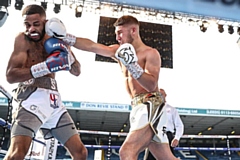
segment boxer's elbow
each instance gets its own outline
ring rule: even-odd
[[[152,92],[155,91],[156,87],[156,85],[149,85],[147,88],[148,92]]]
[[[152,92],[156,90],[157,86],[158,86],[156,82],[151,82],[146,84],[148,85],[145,87],[148,92]]]
[[[7,82],[11,84],[16,83],[15,81],[16,79],[13,75],[12,77],[10,73],[9,75],[7,72],[6,77]]]
[[[156,88],[158,88],[158,80],[157,80],[152,76],[148,74],[144,73],[140,76],[141,77],[137,79],[138,82],[146,91],[151,92],[156,91]]]
[[[8,68],[6,72],[6,78],[7,82],[11,84],[14,83],[14,78],[11,73],[11,70]]]
[[[76,76],[79,76],[81,73],[80,69],[77,73],[76,71],[74,75]]]
[[[81,66],[79,62],[77,61],[75,61],[71,66],[71,68],[70,73],[76,76],[79,76],[81,73]]]
[[[31,73],[29,69],[24,69],[14,68],[12,69],[8,69],[6,73],[6,78],[7,82],[11,84],[16,83],[23,82],[32,78],[33,78]]]
[[[79,70],[71,68],[70,73],[75,76],[79,76],[81,73],[80,68]]]

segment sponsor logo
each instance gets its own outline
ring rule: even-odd
[[[32,85],[33,84],[35,80],[33,79],[34,78],[30,79],[26,81],[23,82],[23,85]]]
[[[125,63],[129,64],[133,62],[134,60],[134,55],[133,51],[132,51],[130,46],[120,49],[120,51],[118,53],[118,57],[124,60]]]
[[[48,156],[48,160],[54,159],[53,158],[54,148],[55,144],[55,140],[53,137],[50,142],[49,152]]]
[[[135,117],[131,117],[131,120],[130,118],[131,123],[134,123],[135,121]]]
[[[53,79],[51,79],[51,88],[54,90],[58,89],[57,88],[56,81]]]
[[[38,107],[34,105],[31,105],[30,108],[30,110],[35,111],[36,111],[36,110]]]
[[[50,106],[55,109],[58,108],[59,108],[58,101],[58,95],[54,94],[50,94]]]
[[[67,51],[68,54],[69,52],[68,48],[65,44],[61,43],[55,43],[55,45],[54,43],[52,47],[55,48],[53,47],[58,47],[62,48]]]
[[[68,70],[69,68],[69,64],[64,64],[61,66],[56,66],[52,68],[51,67],[51,72],[55,72],[61,70]]]
[[[73,107],[73,103],[71,102],[66,102],[65,101],[64,106],[69,107]]]
[[[40,116],[41,115],[43,119],[46,119],[46,115],[42,113],[42,112],[39,108],[39,107],[35,105],[31,105],[30,108],[30,110],[37,114],[40,114],[37,116]]]

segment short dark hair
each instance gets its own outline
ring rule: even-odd
[[[31,4],[33,5],[29,5],[24,8],[22,12],[22,16],[26,15],[39,14],[41,16],[42,16],[46,17],[46,13],[43,7],[39,5]]]
[[[138,20],[134,17],[130,15],[125,15],[117,19],[115,23],[114,24],[115,28],[117,26],[121,26],[126,24],[129,25],[133,24],[140,25]]]

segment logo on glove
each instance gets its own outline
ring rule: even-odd
[[[62,42],[60,43],[56,43],[52,45],[53,49],[55,47],[60,47],[67,51],[68,54],[69,52],[69,51],[66,45],[65,46]]]
[[[134,54],[133,51],[132,51],[130,46],[126,48],[122,48],[118,53],[118,56],[123,59],[127,64],[128,62],[128,64],[133,62],[134,58]]]
[[[51,72],[55,72],[61,70],[69,70],[69,68],[70,68],[68,64],[63,64],[62,66],[58,65],[60,66],[56,66],[50,69]]]

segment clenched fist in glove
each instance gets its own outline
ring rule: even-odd
[[[131,74],[134,79],[138,79],[144,72],[144,71],[138,63],[137,64],[138,59],[134,48],[131,44],[127,43],[123,43],[118,49],[115,54],[115,57],[124,65],[125,65],[128,70]]]
[[[71,54],[68,49],[65,43],[61,40],[54,38],[49,38],[49,39],[45,41],[44,46],[46,51],[49,55],[45,61],[34,65],[30,68],[31,73],[34,78],[42,77],[42,76],[59,71],[64,70],[69,71],[71,68],[71,64],[75,62],[70,57]]]
[[[45,30],[46,34],[52,37],[58,38],[63,40],[63,41],[69,45],[73,46],[74,45],[76,41],[76,37],[73,35],[67,33],[65,25],[64,25],[60,19],[56,18],[52,18],[48,20],[45,25]]]

